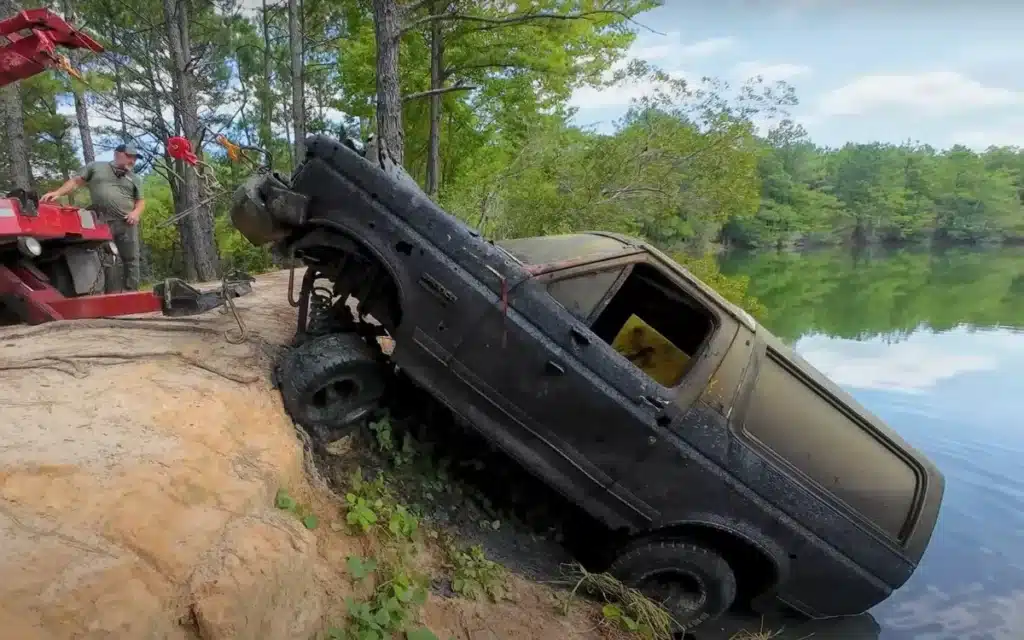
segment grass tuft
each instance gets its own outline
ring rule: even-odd
[[[672,627],[673,619],[665,609],[635,589],[627,586],[609,574],[588,572],[579,562],[570,566],[570,574],[576,578],[576,583],[566,603],[566,612],[573,596],[581,590],[598,596],[606,603],[602,608],[602,613],[605,620],[616,624],[625,630],[653,640],[669,640],[673,638]]]

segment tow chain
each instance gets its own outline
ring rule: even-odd
[[[221,294],[228,312],[230,312],[238,327],[238,337],[231,337],[231,330],[226,330],[223,335],[225,340],[231,344],[240,344],[247,341],[249,336],[247,328],[228,290],[229,284],[243,283],[243,279],[238,277],[239,272],[236,270],[229,273],[225,272],[221,285]],[[251,281],[250,277],[244,281]]]

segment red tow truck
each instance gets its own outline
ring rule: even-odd
[[[172,316],[193,315],[221,306],[226,299],[249,294],[251,279],[243,275],[212,291],[202,292],[179,279],[167,279],[148,291],[104,293],[104,261],[118,261],[118,255],[110,229],[88,209],[43,202],[31,191],[16,189],[0,196],[0,324],[37,324],[50,321],[118,316],[154,312]],[[32,9],[0,21],[0,60],[0,87],[51,69],[60,69],[75,73],[57,47],[103,53],[103,46],[47,9]]]

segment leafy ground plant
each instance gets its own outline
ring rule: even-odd
[[[447,560],[452,572],[451,585],[455,592],[470,599],[477,600],[487,597],[493,602],[497,602],[505,598],[507,592],[505,568],[486,557],[480,544],[464,549],[459,547],[450,536],[444,540],[443,545]]]
[[[306,528],[312,530],[318,526],[319,522],[318,517],[313,513],[308,505],[300,503],[291,496],[285,488],[279,488],[275,497],[275,506],[279,509],[290,512],[298,517]]]
[[[348,624],[344,629],[334,628],[329,631],[329,639],[334,640],[381,640],[402,634],[414,640],[436,640],[436,636],[428,629],[415,624],[416,614],[427,598],[426,579],[408,570],[400,558],[381,563],[375,559],[352,556],[346,561],[347,569],[356,581],[376,579],[377,583],[371,596],[362,602],[347,597]]]
[[[364,479],[362,468],[357,468],[350,477],[349,490],[346,496],[346,521],[361,534],[376,535],[383,544],[376,558],[350,557],[345,564],[348,572],[357,581],[374,580],[374,590],[366,600],[346,599],[347,623],[345,627],[330,629],[328,637],[332,640],[380,640],[404,637],[408,640],[436,640],[436,636],[428,629],[416,623],[417,613],[427,599],[429,579],[414,569],[415,563],[413,559],[419,533],[419,518],[413,511],[397,502],[382,473],[371,481]]]
[[[377,420],[371,422],[369,426],[374,435],[378,451],[397,468],[404,467],[414,460],[417,452],[414,439],[408,432],[404,433],[401,439],[401,444],[397,443],[389,414],[385,414]]]

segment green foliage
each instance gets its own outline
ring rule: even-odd
[[[432,633],[422,627],[410,628],[415,621],[417,611],[427,599],[427,587],[423,577],[410,573],[403,564],[386,564],[380,567],[374,559],[351,557],[347,560],[347,565],[354,578],[361,580],[376,578],[377,584],[370,598],[364,601],[358,601],[350,597],[345,600],[348,618],[348,623],[345,629],[334,628],[328,631],[329,638],[343,640],[381,640],[392,637],[397,633],[405,632],[407,637],[422,638],[434,637]]]
[[[616,624],[626,631],[633,633],[640,633],[644,630],[638,622],[624,612],[619,605],[608,603],[602,607],[602,615],[605,620]]]
[[[400,446],[396,443],[389,416],[385,415],[379,419],[370,423],[370,428],[375,437],[376,444],[378,451],[396,467],[401,467],[411,463],[417,453],[414,440],[410,433],[403,434]]]
[[[504,567],[486,557],[480,544],[465,549],[461,548],[451,539],[446,539],[444,544],[447,560],[452,572],[451,583],[454,592],[476,601],[485,597],[496,603],[506,597],[506,573]]]
[[[1024,183],[1024,149],[994,148],[979,154],[959,145],[943,152],[926,145],[848,144],[839,149],[822,149],[810,143],[801,127],[784,120],[762,141],[758,170],[761,180],[761,203],[756,215],[732,218],[722,236],[727,243],[753,248],[783,248],[799,245],[839,244],[848,242],[901,244],[930,242],[982,244],[1024,240],[1024,209],[1020,197]]]
[[[379,473],[373,481],[364,480],[362,468],[356,468],[350,478],[349,489],[345,498],[347,511],[346,520],[351,526],[364,533],[375,531],[397,541],[414,541],[419,529],[419,517],[406,506],[398,503],[388,484],[384,475]]]
[[[695,276],[714,289],[724,298],[756,317],[760,317],[765,311],[764,305],[754,296],[749,293],[749,278],[744,275],[736,275],[728,276],[722,273],[714,256],[709,253],[696,257],[682,253],[676,253],[672,257],[686,268]]]
[[[284,487],[278,489],[275,498],[275,507],[282,510],[287,511],[298,517],[306,528],[312,530],[318,526],[319,520],[317,516],[311,511],[309,506],[298,502],[290,495]]]
[[[346,598],[347,622],[345,628],[332,628],[328,637],[346,640],[382,640],[403,632],[407,638],[435,638],[428,628],[414,625],[418,610],[428,597],[428,578],[414,569],[413,555],[420,520],[407,506],[397,503],[382,473],[372,481],[364,480],[362,469],[357,468],[350,477],[349,490],[346,496],[347,521],[363,534],[377,534],[384,544],[377,558],[353,556],[346,559],[346,570],[357,581],[374,580],[374,591],[368,599],[359,601],[352,598]]]

